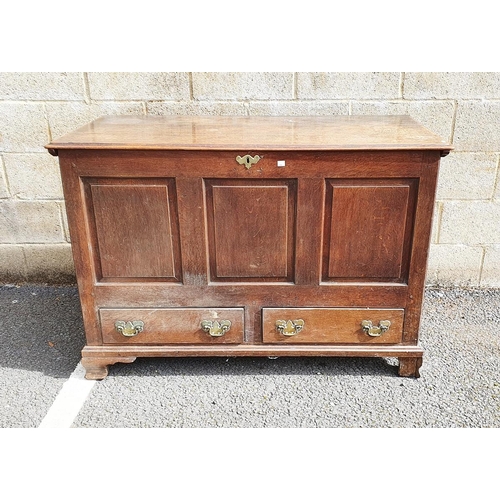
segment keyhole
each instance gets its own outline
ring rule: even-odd
[[[250,159],[251,158],[247,157],[247,163],[250,163]]]

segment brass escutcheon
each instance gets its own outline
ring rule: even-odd
[[[201,322],[201,326],[202,330],[209,334],[210,336],[215,337],[219,337],[223,336],[226,332],[230,330],[231,326],[231,321],[227,320],[221,320],[220,322],[216,320],[213,321],[209,320],[205,320]]]
[[[363,332],[370,336],[375,337],[381,336],[384,333],[390,329],[391,323],[389,320],[383,320],[379,321],[379,325],[374,327],[372,321],[368,320],[362,320],[361,324]]]
[[[277,332],[285,336],[292,336],[296,335],[304,328],[305,322],[301,318],[296,320],[277,320],[275,325]]]
[[[127,321],[129,322],[121,321],[115,321],[115,329],[124,336],[128,337],[132,337],[143,331],[144,327],[144,322],[139,320],[135,321]]]
[[[242,156],[244,157],[238,156],[236,157],[236,161],[240,164],[245,166],[248,169],[250,169],[252,165],[256,164],[261,158],[258,154],[253,157],[249,155]]]

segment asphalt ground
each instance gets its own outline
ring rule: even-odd
[[[398,378],[395,358],[142,358],[131,364],[112,365],[107,379],[97,382],[84,380],[80,359],[84,336],[77,289],[70,286],[28,286],[0,285],[0,467],[3,489],[9,499],[27,499],[44,494],[56,499],[120,496],[126,498],[160,494],[177,498],[276,498],[299,499],[342,494],[349,498],[383,498],[395,491],[409,499],[463,497],[488,498],[497,496],[497,462],[500,416],[500,290],[426,289],[420,337],[425,353],[420,379]]]
[[[80,352],[84,344],[84,334],[78,295],[76,287],[22,286],[7,285],[0,288],[0,427],[5,428],[17,427],[22,428],[38,427],[43,418],[53,403],[63,384],[75,369],[80,360]]]
[[[84,428],[489,428],[498,428],[500,422],[500,290],[427,289],[425,297],[421,330],[421,345],[426,350],[419,380],[397,377],[397,359],[388,358],[138,358],[134,363],[113,365],[106,380],[94,383],[70,426]],[[84,337],[77,289],[70,286],[0,286],[0,380],[0,428],[32,428],[40,425],[66,381],[78,366]]]

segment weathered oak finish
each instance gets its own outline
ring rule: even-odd
[[[101,351],[99,356],[88,355],[85,350],[82,353],[82,365],[86,371],[85,378],[91,380],[102,380],[108,375],[109,369],[108,367],[116,363],[131,363],[136,360],[136,356],[126,356],[122,353],[118,353],[107,355]]]
[[[205,184],[207,205],[206,209],[211,279],[219,281],[293,281],[294,267],[294,247],[296,204],[296,186],[294,181],[274,181],[208,180]]]
[[[49,150],[71,149],[110,150],[202,150],[211,149],[237,151],[242,157],[245,150],[252,155],[264,150],[324,150],[328,151],[363,150],[431,150],[448,151],[452,148],[439,137],[422,127],[408,116],[343,116],[321,117],[214,117],[140,116],[106,116],[84,126],[47,146]]]
[[[378,356],[400,358],[399,375],[418,377],[424,351],[418,345],[418,333],[439,158],[452,148],[408,117],[350,117],[104,117],[46,146],[51,153],[59,155],[70,232],[87,339],[81,358],[89,379],[102,379],[108,374],[108,366],[118,362],[131,362],[138,356]],[[250,168],[236,161],[236,156],[260,156]],[[362,320],[372,320],[372,331],[361,325]],[[376,330],[385,321],[390,321],[390,329]],[[132,328],[137,320],[144,325],[137,332]],[[132,325],[123,330],[119,323]]]
[[[115,180],[106,182],[89,181],[90,192],[87,197],[95,222],[96,238],[98,245],[100,271],[102,279],[112,280],[118,278],[155,278],[170,281],[180,281],[180,256],[178,226],[176,218],[175,185],[172,178],[158,182],[145,182],[133,184]]]
[[[396,344],[401,342],[402,335],[404,311],[390,309],[386,310],[335,308],[263,308],[263,339],[265,343],[285,343],[316,344],[320,343],[341,344]],[[304,325],[300,332],[292,336],[285,336],[277,330],[276,325],[277,320],[289,320],[293,321],[298,319],[302,320]],[[388,331],[377,337],[371,336],[363,332],[361,324],[363,320],[371,320],[375,326],[381,321],[389,320],[391,324]]]
[[[243,342],[244,328],[244,308],[225,309],[221,308],[215,309],[181,308],[159,309],[111,309],[101,308],[100,315],[104,344],[123,344],[127,345],[144,344],[148,345],[161,344],[218,344],[233,343],[238,344]],[[115,325],[116,321],[134,321],[139,320],[145,324],[143,330],[135,336],[125,337],[116,330]],[[203,330],[201,324],[205,321],[231,321],[230,330],[218,337],[213,337]]]
[[[410,180],[390,180],[351,181],[347,182],[333,181],[328,182],[328,191],[325,236],[326,247],[325,252],[325,267],[324,280],[378,281],[382,282],[393,281],[406,282],[409,258],[409,247],[412,230],[413,206],[415,197],[416,185]]]

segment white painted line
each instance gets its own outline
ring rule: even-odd
[[[60,391],[46,415],[40,424],[38,428],[70,428],[72,424],[86,400],[96,381],[94,380],[88,380],[84,378],[85,372],[83,366],[79,363],[69,378],[63,385]]]

